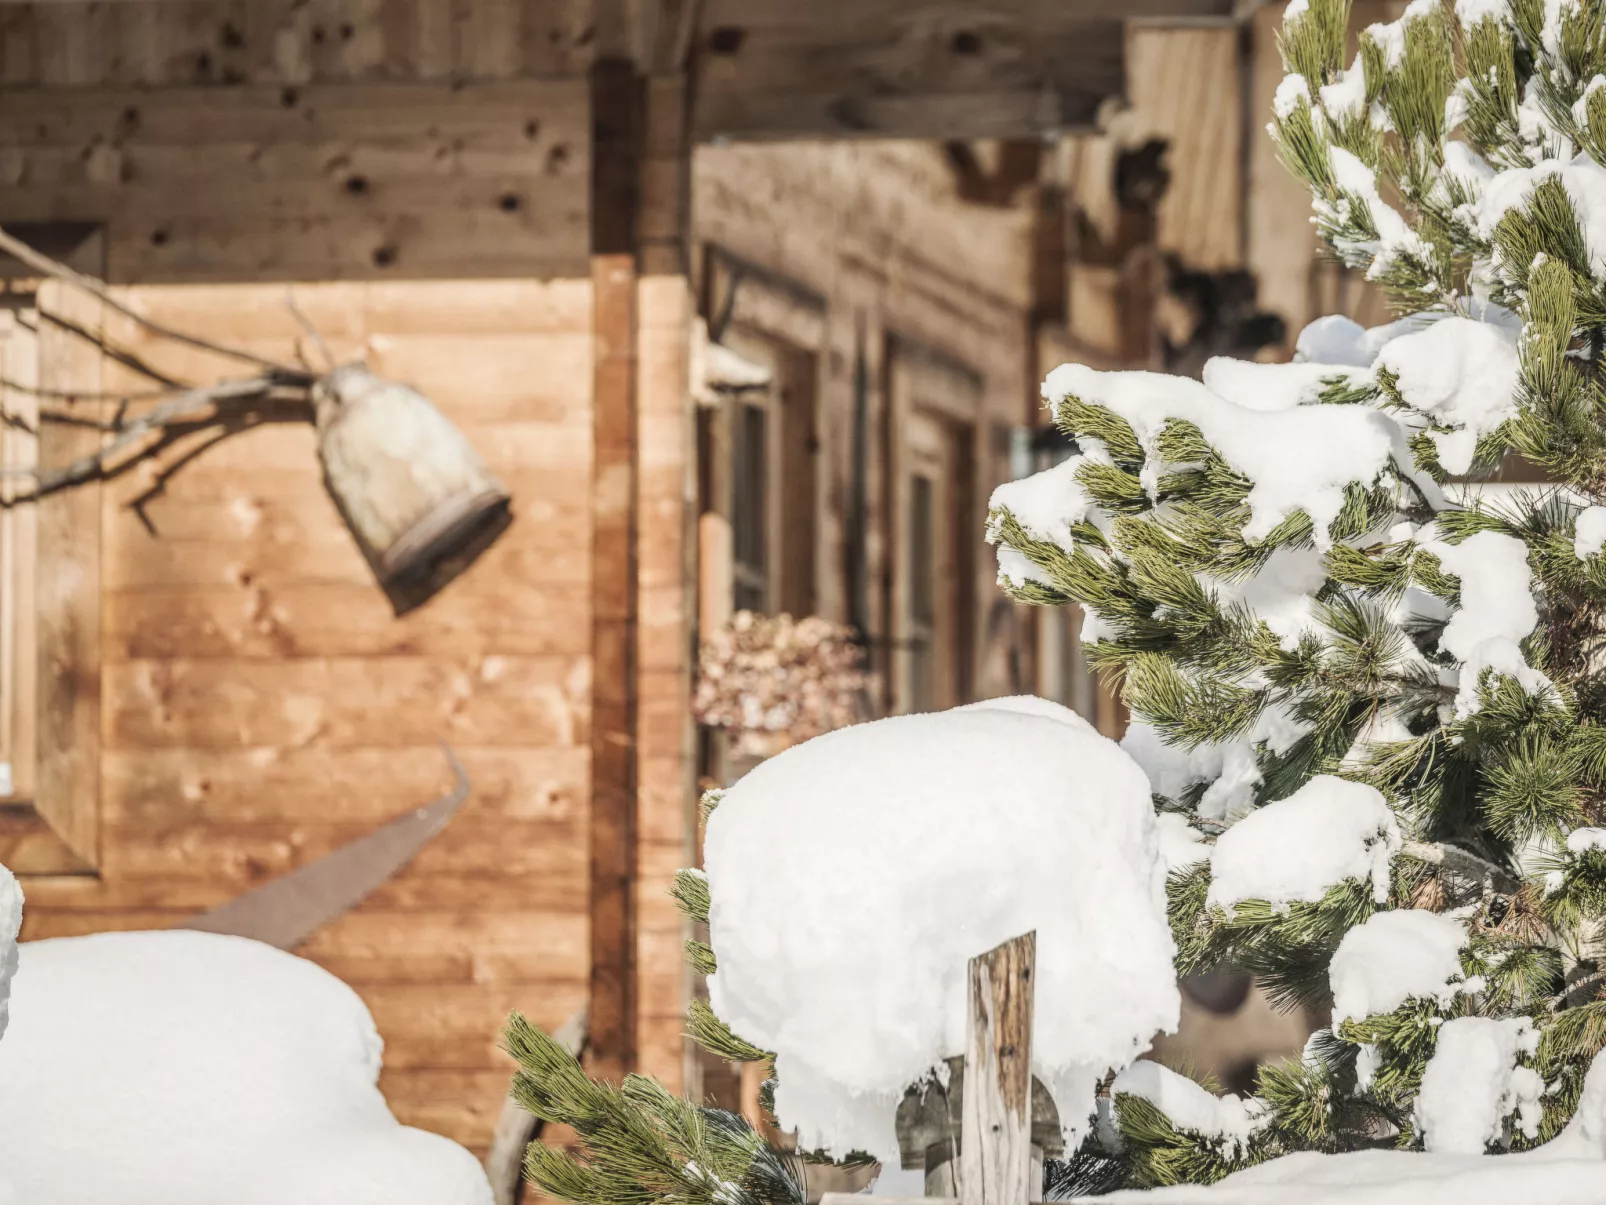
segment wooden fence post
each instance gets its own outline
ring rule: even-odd
[[[1031,1047],[1035,980],[1035,931],[1015,938],[969,961],[967,1040],[964,1068],[959,1152],[958,1197],[882,1198],[884,1205],[1028,1205],[1042,1196],[1042,1164],[1033,1157]],[[820,1205],[854,1205],[860,1198],[849,1193],[824,1193]]]
[[[1041,1185],[1031,1185],[1031,1043],[1034,995],[1035,931],[1010,940],[969,962],[968,1025],[965,1089],[962,1111],[960,1197],[964,1205],[1025,1205],[1041,1194]]]

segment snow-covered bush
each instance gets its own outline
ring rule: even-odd
[[[1402,317],[1374,331],[1334,317],[1305,329],[1293,365],[1211,360],[1199,381],[1065,365],[1048,375],[1043,395],[1079,454],[994,495],[989,524],[1004,589],[1028,603],[1083,605],[1089,653],[1119,684],[1136,721],[1125,745],[1145,765],[1180,851],[1167,887],[1181,973],[1232,968],[1255,973],[1277,1002],[1334,1008],[1299,1064],[1261,1072],[1252,1129],[1230,1144],[1181,1117],[1156,1122],[1155,1100],[1117,1112],[1126,1141],[1098,1173],[1141,1184],[1213,1179],[1281,1153],[1396,1145],[1457,1154],[1537,1146],[1568,1126],[1606,1026],[1606,675],[1606,378],[1606,8],[1596,0],[1414,0],[1397,23],[1368,27],[1346,63],[1347,0],[1293,0],[1279,41],[1287,68],[1270,129],[1288,166],[1313,190],[1317,227],[1337,256],[1387,291]],[[1546,472],[1555,486],[1494,494],[1461,485],[1516,453]],[[1207,848],[1176,841],[1183,823]]]
[[[1052,1092],[1072,1140],[1085,1131],[1098,1081],[1145,1051],[1156,1032],[1175,1030],[1180,1008],[1164,914],[1163,876],[1146,779],[1131,758],[1066,708],[1024,698],[866,723],[815,739],[767,761],[725,792],[708,822],[705,847],[713,1015],[744,1041],[775,1054],[775,1113],[807,1148],[868,1152],[895,1166],[899,1152],[892,1119],[905,1090],[965,1047],[966,960],[1026,931],[1037,931],[1035,1070]]]
[[[135,1205],[486,1205],[492,1197],[482,1169],[468,1151],[442,1137],[396,1124],[377,1087],[383,1047],[367,1010],[351,989],[312,963],[248,939],[180,931],[103,934],[24,943],[13,989],[10,1029],[0,1044],[0,1176],[11,1179],[17,1205],[78,1205],[88,1193]]]
[[[965,1049],[967,960],[1025,932],[1036,931],[1034,1072],[1050,1091],[1072,1142],[1088,1131],[1099,1080],[1143,1054],[1156,1032],[1174,1030],[1181,1010],[1165,913],[1164,865],[1149,784],[1132,758],[1067,708],[1024,696],[858,725],[815,738],[770,758],[726,791],[707,794],[706,871],[681,871],[675,893],[688,916],[708,927],[709,943],[688,943],[694,965],[709,976],[709,1002],[693,1002],[690,1032],[720,1056],[770,1066],[769,1100],[806,1149],[879,1158],[889,1181],[901,1162],[894,1117],[904,1094]],[[808,1194],[796,1162],[775,1152],[739,1118],[677,1100],[651,1082],[632,1076],[619,1088],[587,1082],[556,1043],[515,1017],[507,1041],[522,1067],[514,1092],[538,1116],[574,1127],[586,1144],[581,1162],[556,1148],[532,1147],[533,1177],[547,1193],[587,1205],[642,1199],[697,1205],[802,1205]]]

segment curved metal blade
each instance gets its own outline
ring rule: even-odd
[[[307,865],[180,924],[177,928],[242,936],[292,951],[317,929],[349,911],[404,867],[449,821],[469,795],[470,781],[450,746],[442,745],[456,779],[453,789],[439,800],[405,815]]]

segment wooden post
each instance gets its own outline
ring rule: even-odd
[[[627,60],[603,59],[591,70],[592,144],[593,430],[592,529],[593,582],[590,861],[591,972],[590,979],[591,1073],[617,1083],[635,1067],[637,1007],[636,906],[638,701],[636,691],[638,568],[637,527],[637,286],[636,229],[643,92],[640,78]]]
[[[1041,1197],[1042,1165],[1032,1155],[1032,1109],[1031,1038],[1034,1006],[1035,932],[1029,932],[969,961],[967,1042],[962,1097],[958,1197],[882,1198],[883,1205],[1028,1205]],[[821,1197],[821,1205],[853,1205],[859,1199],[852,1194],[828,1192]]]
[[[1031,1042],[1034,997],[1035,931],[1011,940],[969,962],[967,1072],[962,1114],[960,1196],[965,1205],[1025,1205],[1042,1192],[1031,1184]]]

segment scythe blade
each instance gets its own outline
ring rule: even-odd
[[[385,883],[442,830],[469,795],[470,781],[450,746],[442,745],[456,780],[451,792],[434,802],[398,818],[311,863],[180,924],[178,928],[248,937],[285,950],[293,950],[317,929],[344,914]]]

